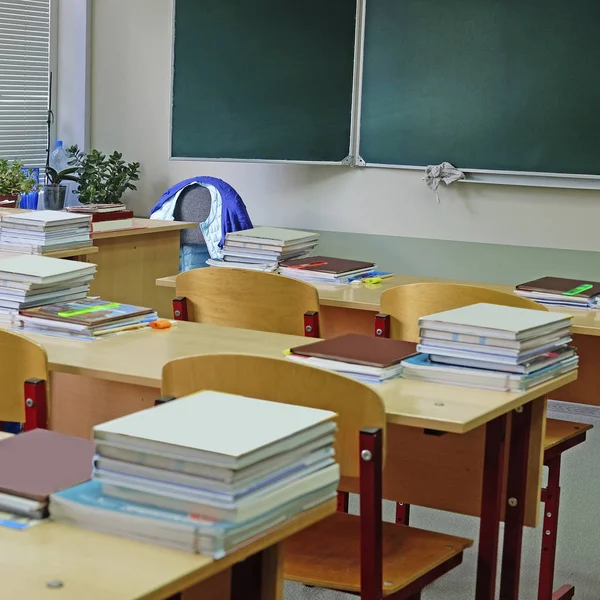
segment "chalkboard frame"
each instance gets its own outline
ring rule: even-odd
[[[523,186],[530,187],[549,187],[554,188],[600,190],[600,175],[544,172],[514,171],[464,168],[457,165],[467,176],[461,183],[470,183]],[[408,171],[425,172],[426,166],[387,164],[367,162],[360,154],[361,140],[361,122],[364,66],[366,15],[368,8],[369,0],[358,0],[359,6],[357,17],[357,39],[360,39],[360,52],[357,58],[355,74],[355,85],[357,89],[357,109],[355,115],[356,141],[353,166],[363,168],[395,169]]]
[[[364,40],[361,36],[361,29],[358,25],[360,19],[364,17],[364,0],[355,0],[356,8],[356,21],[354,45],[354,67],[352,81],[351,111],[349,116],[350,122],[350,136],[348,142],[348,154],[342,161],[318,161],[287,159],[233,158],[191,157],[173,156],[173,117],[174,103],[173,99],[175,72],[176,0],[171,0],[171,17],[170,80],[169,127],[169,161],[179,161],[188,162],[192,161],[225,163],[229,162],[240,163],[285,164],[314,165],[356,167],[356,160],[358,144],[357,116],[360,112],[360,102],[361,88],[359,84],[358,65],[362,63],[363,44]]]

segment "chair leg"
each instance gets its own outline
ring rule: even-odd
[[[314,311],[309,311],[304,314],[304,335],[307,337],[316,338],[320,337],[320,331],[319,316],[318,312]]]
[[[375,322],[374,333],[376,337],[390,338],[390,316],[382,313],[378,313],[375,318]]]
[[[348,513],[349,507],[349,493],[347,492],[337,491],[337,511],[339,512]]]
[[[542,500],[544,504],[544,513],[543,532],[538,593],[538,600],[553,600],[553,591],[558,521],[559,516],[560,490],[561,456],[559,455],[545,462],[548,469],[548,485],[542,492]],[[564,598],[565,588],[569,589],[573,586],[563,586],[563,595],[558,598]]]
[[[175,320],[184,321],[188,321],[188,311],[187,298],[183,297],[177,297],[172,300],[174,318]]]
[[[410,504],[400,502],[396,504],[396,515],[395,520],[396,524],[408,526],[410,519],[410,508],[411,508]]]
[[[360,523],[361,529],[360,544],[361,600],[383,600],[383,555],[382,538],[383,534],[382,517],[382,433],[380,429],[374,428],[367,428],[360,431]]]
[[[24,431],[29,431],[38,428],[46,429],[48,421],[47,394],[46,381],[39,379],[29,379],[24,383],[25,416]]]
[[[568,585],[564,585],[552,595],[552,600],[572,600],[575,594],[575,590],[574,586]]]
[[[518,600],[520,579],[523,530],[524,525],[528,459],[529,455],[529,443],[532,413],[532,404],[528,403],[513,411],[511,429],[507,481],[505,522],[500,593],[501,600]]]
[[[499,531],[501,512],[505,439],[507,418],[505,414],[486,424],[486,431],[480,524],[476,587],[476,600],[495,600],[495,595],[498,553]]]

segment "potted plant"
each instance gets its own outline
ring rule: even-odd
[[[78,178],[76,174],[79,168],[75,165],[59,172],[51,167],[46,167],[46,184],[42,186],[44,197],[44,206],[46,210],[62,210],[64,207],[67,187],[61,183],[65,181],[72,181],[77,182]]]
[[[136,186],[131,182],[139,180],[139,172],[140,164],[136,162],[127,164],[122,158],[122,153],[114,152],[108,156],[97,150],[93,150],[88,154],[84,154],[74,145],[68,151],[78,165],[77,173],[79,201],[84,204],[121,204],[123,195],[126,190],[137,190]]]
[[[25,169],[22,162],[15,160],[11,162],[6,159],[0,159],[0,205],[7,207],[17,207],[20,195],[30,193],[35,187],[35,183],[32,177],[31,171]]]

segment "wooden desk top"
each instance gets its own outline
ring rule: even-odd
[[[72,258],[81,256],[85,256],[98,253],[99,249],[93,246],[82,248],[77,248],[52,252],[44,255],[45,256],[55,258]],[[4,251],[0,251],[0,258],[7,258],[21,255],[21,253],[17,253]]]
[[[54,371],[160,389],[162,367],[171,360],[185,356],[220,353],[240,353],[282,358],[286,349],[307,343],[307,338],[202,324],[179,322],[169,330],[147,329],[93,342],[87,342],[49,336],[26,334],[32,339],[44,346],[47,350],[50,369]],[[383,398],[390,423],[457,433],[465,433],[531,400],[551,392],[576,379],[577,373],[573,372],[523,393],[498,392],[426,383],[399,379],[373,387]]]
[[[134,228],[103,232],[93,233],[93,241],[122,237],[152,234],[173,231],[178,231],[184,229],[197,227],[198,223],[189,222],[171,221],[167,221],[139,218],[134,218],[133,221]]]
[[[292,519],[246,547],[218,561],[208,557],[94,532],[66,525],[48,522],[20,532],[0,527],[0,578],[3,598],[24,598],[34,600],[163,600],[205,580],[256,553],[335,513],[335,500],[330,500]],[[63,582],[63,588],[49,589],[46,584],[53,581]]]
[[[381,284],[356,286],[325,283],[311,282],[318,290],[320,303],[324,306],[328,306],[377,312],[379,311],[381,294],[386,290],[397,286],[411,283],[445,281],[457,283],[477,285],[509,293],[513,292],[514,286],[451,280],[447,280],[405,275],[396,275],[391,278],[383,280]],[[600,310],[557,307],[548,307],[550,311],[560,313],[573,315],[573,333],[594,336],[600,336]],[[156,279],[157,286],[175,288],[176,275]]]

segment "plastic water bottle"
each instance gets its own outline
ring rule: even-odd
[[[69,168],[69,156],[63,146],[63,141],[57,140],[55,148],[51,154],[50,159],[50,166],[58,172],[62,171]]]

